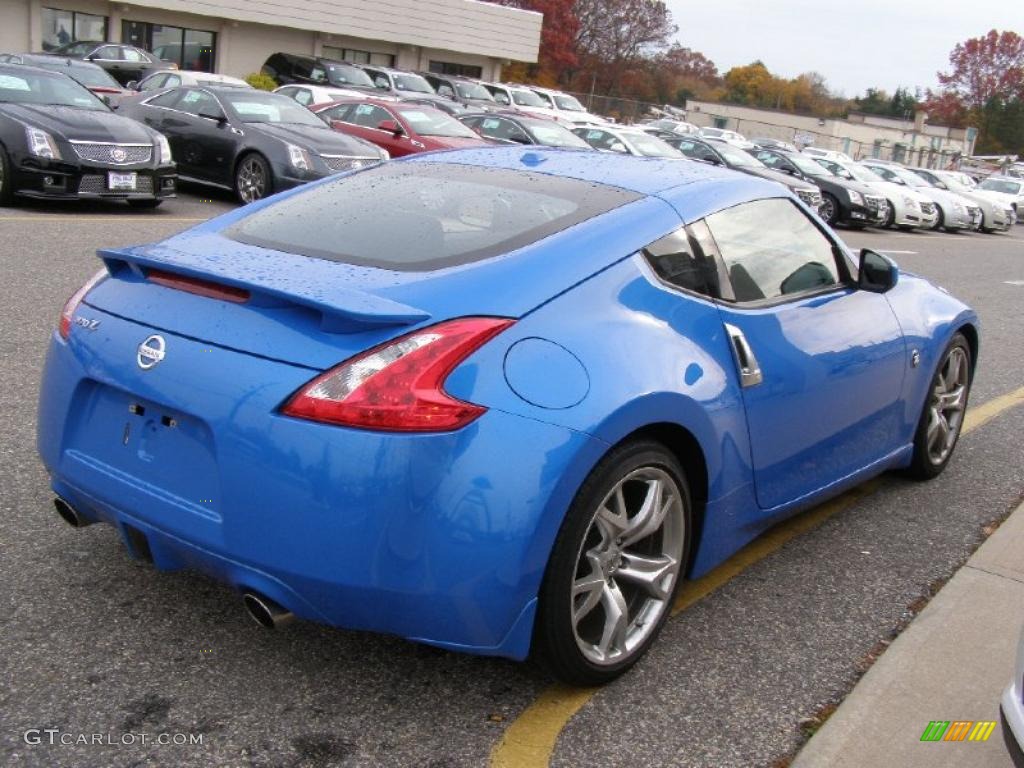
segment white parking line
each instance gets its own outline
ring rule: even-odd
[[[876,249],[885,254],[896,254],[915,255],[919,252],[916,251],[902,250],[898,250]]]

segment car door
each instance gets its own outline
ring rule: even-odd
[[[119,46],[115,45],[105,45],[99,47],[89,55],[85,59],[100,66],[104,69],[122,85],[126,85],[132,78],[124,76],[124,68],[125,62],[121,59]]]
[[[224,111],[217,99],[210,93],[202,89],[195,88],[184,90],[182,95],[164,117],[163,128],[172,146],[172,153],[182,175],[226,185],[231,183],[232,165],[237,137],[227,122]],[[224,117],[226,121],[219,121],[213,117]]]
[[[348,123],[354,128],[351,132],[385,149],[394,157],[409,154],[410,150],[407,139],[403,144],[401,136],[396,138],[392,132],[382,130],[377,127],[384,121],[397,121],[395,117],[387,110],[375,105],[367,103],[359,103],[347,116]]]
[[[851,273],[853,268],[831,237],[789,199],[775,198],[744,203],[708,216],[699,227],[707,227],[698,241],[714,252],[728,280],[719,309],[739,373],[751,444],[753,473],[759,505],[767,510],[798,501],[898,452],[903,419],[900,397],[909,357],[899,325],[885,295],[857,289]]]

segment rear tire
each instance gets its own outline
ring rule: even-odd
[[[4,148],[0,145],[0,205],[5,206],[9,206],[13,204],[14,198],[14,181],[10,163],[6,152]]]
[[[943,229],[945,224],[944,219],[944,214],[942,208],[936,204],[936,209],[937,215],[935,224],[930,228],[934,231],[939,231]]]
[[[896,217],[895,208],[892,202],[888,200],[889,208],[886,220],[882,225],[885,228],[893,228],[895,225],[895,221]]]
[[[912,461],[907,473],[912,477],[922,480],[932,479],[942,473],[951,458],[960,435],[968,403],[972,376],[971,350],[964,335],[958,332],[948,344],[932,377],[915,434]]]
[[[630,668],[652,645],[669,615],[688,560],[692,526],[692,506],[684,471],[672,454],[660,443],[642,439],[615,448],[594,468],[577,493],[555,541],[542,584],[534,632],[534,652],[559,679],[574,685],[592,686],[610,682]]]

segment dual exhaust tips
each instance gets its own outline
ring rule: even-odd
[[[244,591],[242,596],[243,604],[251,618],[262,627],[269,629],[280,629],[294,620],[295,615],[271,599],[254,591]],[[54,506],[57,513],[67,524],[74,528],[81,528],[91,524],[93,520],[85,517],[74,508],[71,504],[61,497],[55,497]]]

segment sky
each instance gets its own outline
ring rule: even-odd
[[[949,55],[956,43],[985,34],[991,29],[1012,30],[1024,36],[1024,0],[761,0],[665,0],[679,29],[676,39],[681,45],[703,53],[717,65],[720,72],[761,59],[772,73],[789,78],[811,70],[824,74],[830,88],[848,97],[860,95],[869,87],[883,88],[891,94],[898,86],[937,88],[936,71],[949,69]]]

